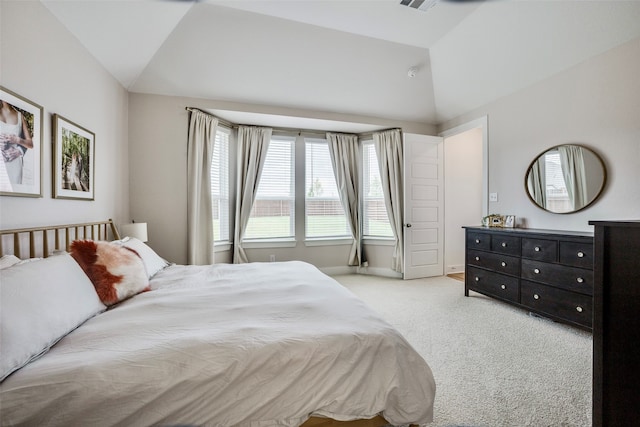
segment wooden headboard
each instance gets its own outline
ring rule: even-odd
[[[109,219],[105,221],[60,225],[14,229],[0,230],[0,256],[7,254],[12,254],[20,258],[47,257],[55,250],[68,250],[72,241],[80,239],[103,240],[118,240],[120,236],[113,220]]]

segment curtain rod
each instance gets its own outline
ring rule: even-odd
[[[307,134],[326,135],[325,131],[312,130],[308,129],[292,128],[278,128],[267,126],[262,127],[271,127],[272,131],[279,132],[296,133],[300,134],[304,133]],[[192,112],[197,111],[210,116],[215,117],[220,121],[218,122],[228,127],[236,129],[240,126],[257,126],[259,125],[239,124],[235,124],[219,118],[217,116],[193,107],[185,107],[185,110]]]
[[[359,138],[373,138],[373,133],[378,133],[390,131],[397,130],[401,133],[402,133],[402,129],[400,128],[388,128],[390,129],[385,129],[374,131],[366,132],[358,134],[357,134]]]
[[[323,131],[310,129],[290,128],[278,128],[272,127],[272,131],[287,132],[297,132],[299,135],[303,133],[308,134],[312,134],[321,135],[325,136],[327,132],[336,133],[348,133],[346,132]],[[240,125],[229,122],[214,115],[198,108],[188,106],[184,109],[190,112],[197,111],[210,116],[217,118],[221,124],[231,128],[237,129]],[[383,132],[393,130],[397,130],[402,132],[402,128],[390,128],[377,131],[373,131],[361,133],[350,133],[356,135],[361,138],[364,137],[372,137],[374,132]],[[257,125],[252,125],[240,124],[246,126],[255,126]]]
[[[187,106],[185,109],[186,110],[190,112],[194,112],[195,111],[208,115],[217,119],[219,123],[230,128],[235,128],[239,127],[237,125],[220,118],[202,110],[197,108]]]

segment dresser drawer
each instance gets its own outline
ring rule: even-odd
[[[468,267],[465,277],[467,288],[484,294],[488,294],[495,297],[517,303],[519,300],[519,278],[512,277],[472,267]]]
[[[563,266],[558,264],[553,264],[530,260],[522,259],[521,278],[543,283],[548,285],[573,291],[588,295],[593,295],[593,271],[579,268]]]
[[[560,263],[577,267],[593,269],[594,265],[593,261],[594,255],[593,248],[593,244],[586,243],[564,242],[560,242]]]
[[[571,292],[556,288],[522,280],[521,285],[521,296],[520,303],[524,306],[530,308],[535,311],[568,320],[590,328],[592,327],[592,298],[586,295]]]
[[[492,251],[515,256],[520,256],[521,248],[521,238],[516,236],[510,236],[495,234],[491,238],[491,249]]]
[[[491,235],[487,233],[467,232],[466,239],[466,247],[469,249],[473,249],[490,250]]]
[[[520,276],[520,258],[496,253],[468,250],[468,263],[475,266],[481,267],[495,271],[499,273],[517,276]]]
[[[522,238],[522,257],[541,261],[552,262],[557,261],[558,247],[558,242],[554,240],[537,239],[529,238]]]

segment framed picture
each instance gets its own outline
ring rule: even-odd
[[[0,161],[0,195],[7,196],[42,197],[42,133],[43,107],[5,88],[0,85],[0,147],[2,154]]]
[[[497,214],[491,214],[482,218],[482,225],[485,227],[503,227],[504,225],[505,217],[501,215]]]
[[[503,227],[504,225],[504,216],[500,215],[492,215],[490,219],[490,226],[493,227]]]
[[[504,227],[512,228],[515,227],[515,216],[513,215],[506,215],[504,221]]]
[[[88,130],[55,113],[53,119],[54,144],[53,167],[54,198],[94,200],[94,190],[95,184],[94,180],[95,150],[95,134]]]

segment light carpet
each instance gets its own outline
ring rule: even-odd
[[[341,275],[333,277],[362,299],[399,330],[431,366],[437,385],[433,427],[564,426],[592,426],[592,337],[590,333],[565,325],[530,315],[526,311],[472,292],[470,297],[464,297],[464,283],[450,278],[442,277],[404,281],[397,279],[358,275]]]

